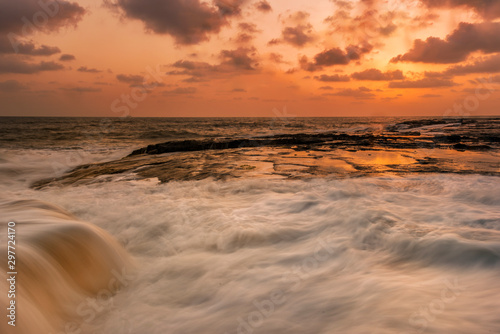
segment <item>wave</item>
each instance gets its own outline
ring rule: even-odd
[[[86,301],[94,299],[96,303],[108,304],[110,299],[124,285],[119,276],[125,270],[130,270],[133,266],[133,260],[114,238],[100,228],[79,220],[67,212],[53,205],[33,200],[0,203],[0,210],[3,218],[16,223],[16,253],[17,285],[16,301],[18,318],[16,327],[12,327],[3,320],[0,325],[1,333],[16,333],[25,334],[57,332],[68,324],[74,324],[77,328],[84,318],[89,316]],[[13,271],[7,269],[6,263],[2,261],[0,291],[8,291],[6,272]],[[6,294],[0,296],[3,311],[10,304]],[[2,233],[0,239],[2,246],[7,244],[6,233]],[[2,230],[7,231],[7,221],[2,221]]]
[[[19,174],[1,175],[0,198],[33,198],[37,201],[4,201],[0,207],[1,218],[20,221],[18,234],[26,259],[18,278],[26,288],[21,291],[24,333],[60,333],[68,323],[81,334],[250,333],[289,334],[370,333],[382,334],[411,333],[495,333],[500,331],[498,318],[500,283],[500,178],[490,176],[437,174],[331,179],[266,180],[261,178],[243,178],[224,181],[205,180],[161,183],[153,176],[140,179],[122,174],[109,174],[109,182],[32,190],[28,186],[33,176],[56,177],[50,172],[51,159],[64,157],[30,152],[21,157],[13,155],[4,156],[0,164]],[[122,290],[111,283],[116,272],[126,272]],[[134,262],[141,266],[133,275],[127,268],[134,268]],[[97,311],[87,303],[98,302]]]

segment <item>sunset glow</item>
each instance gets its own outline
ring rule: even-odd
[[[499,2],[410,0],[402,1],[382,0],[260,1],[232,0],[203,1],[195,0],[93,0],[46,2],[33,0],[13,1],[1,0],[0,29],[0,116],[174,116],[251,116],[274,117],[273,111],[286,109],[289,116],[387,116],[408,115],[459,116],[498,115],[500,68],[500,7]]]

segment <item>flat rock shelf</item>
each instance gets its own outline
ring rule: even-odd
[[[35,182],[31,187],[39,189],[49,186],[67,186],[105,182],[116,178],[117,173],[126,180],[136,180],[156,178],[161,182],[193,180],[201,180],[206,178],[221,179],[249,177],[282,178],[292,179],[318,177],[330,177],[337,178],[384,175],[384,174],[403,175],[414,173],[444,173],[477,174],[500,176],[500,137],[490,134],[485,136],[464,132],[459,134],[442,132],[437,133],[427,132],[423,134],[412,130],[411,124],[400,124],[399,128],[395,127],[376,133],[349,134],[343,133],[326,133],[283,134],[264,137],[242,138],[224,138],[172,141],[151,145],[135,150],[129,155],[121,159],[107,162],[80,166],[69,171],[60,177]]]

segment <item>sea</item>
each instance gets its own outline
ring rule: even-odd
[[[327,334],[500,333],[500,118],[270,118],[59,118],[1,117],[0,122],[0,268],[0,332],[24,334]],[[11,301],[15,301],[13,326]]]

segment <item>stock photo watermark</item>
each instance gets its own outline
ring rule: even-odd
[[[30,35],[46,28],[52,18],[56,16],[60,13],[61,5],[61,1],[59,0],[46,1],[40,0],[38,3],[40,10],[34,13],[32,17],[23,16],[20,20],[24,23],[21,29],[21,36],[11,32],[7,36],[16,54],[20,52],[19,47],[23,44],[21,40],[26,38]]]
[[[486,101],[491,97],[494,92],[498,91],[498,84],[494,83],[491,74],[488,79],[482,78],[478,79],[479,83],[476,87],[473,92],[464,98],[462,102],[454,104],[453,108],[447,109],[442,117],[447,117],[460,116],[467,117],[472,116],[472,113],[477,111],[480,107],[482,101]]]
[[[47,334],[80,334],[82,331],[82,326],[85,324],[89,324],[96,319],[98,315],[106,311],[110,312],[114,311],[121,315],[121,312],[114,306],[114,296],[124,288],[128,287],[131,282],[135,280],[138,276],[134,273],[128,272],[126,268],[122,268],[121,273],[113,269],[111,273],[113,277],[110,280],[107,288],[99,290],[95,297],[88,297],[77,306],[76,311],[80,321],[74,321],[65,323],[61,332]],[[122,323],[121,333],[125,334],[130,333],[130,328],[126,317],[120,316]]]
[[[431,323],[432,323],[436,320],[438,316],[444,313],[448,305],[456,301],[459,296],[465,291],[465,287],[461,286],[457,277],[453,281],[448,279],[444,281],[445,287],[441,290],[440,297],[434,299],[424,306],[420,307],[418,311],[411,314],[408,320],[408,324],[412,327],[409,331],[402,332],[399,334],[419,334],[424,333]]]
[[[310,275],[335,254],[335,250],[332,246],[330,241],[321,237],[317,242],[313,255],[305,258],[300,263],[293,266],[291,270],[283,273],[281,280],[286,287],[279,289],[275,289],[270,292],[267,298],[260,300],[255,299],[251,302],[255,310],[244,316],[237,317],[237,329],[233,332],[225,332],[225,334],[251,334],[264,325],[266,319],[270,318],[280,307],[286,304],[289,294],[297,291],[306,280],[312,276]]]
[[[118,114],[118,119],[124,119],[131,116],[131,110],[136,109],[154,90],[162,85],[166,74],[161,71],[161,65],[157,63],[156,67],[147,66],[145,70],[147,74],[143,78],[142,84],[133,86],[128,93],[124,93],[118,98],[112,101],[110,105],[110,109],[113,113]],[[100,141],[104,139],[106,133],[116,130],[115,120],[111,118],[100,119],[98,129],[93,131],[89,129],[82,131],[83,136],[82,141]],[[85,159],[89,158],[89,153],[85,151],[76,151],[67,156],[64,163],[58,162],[53,162],[52,165],[54,171],[59,174],[84,163]]]

